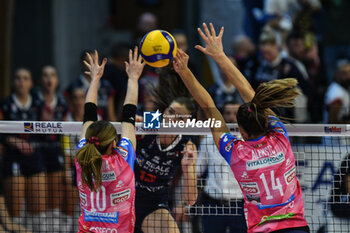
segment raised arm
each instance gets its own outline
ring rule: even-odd
[[[178,49],[177,54],[174,60],[173,65],[175,70],[179,75],[187,88],[196,101],[204,111],[207,118],[213,118],[216,120],[221,121],[221,128],[211,128],[214,140],[216,145],[219,146],[220,136],[224,133],[229,132],[225,122],[221,114],[216,107],[213,100],[209,94],[206,90],[198,81],[188,67],[188,62],[189,56],[184,52],[180,49]]]
[[[223,50],[222,39],[224,29],[222,26],[220,32],[216,37],[216,33],[212,23],[210,23],[210,31],[205,23],[203,23],[204,33],[199,27],[198,30],[199,34],[206,44],[205,48],[197,44],[195,47],[196,48],[205,54],[212,57],[216,61],[220,68],[225,74],[229,79],[232,84],[236,87],[244,101],[249,103],[253,98],[255,93],[249,82],[247,80],[243,75],[235,66],[226,55]]]
[[[94,53],[94,56],[92,56],[88,53],[86,54],[87,56],[87,61],[83,61],[87,69],[84,73],[89,76],[90,76],[91,80],[89,88],[86,97],[85,105],[84,110],[84,121],[82,130],[80,138],[85,138],[86,130],[94,121],[90,119],[92,119],[97,120],[97,97],[99,82],[103,74],[105,65],[108,59],[104,58],[102,63],[103,64],[99,65],[99,58],[98,53],[95,49]],[[96,116],[90,116],[89,113],[93,113],[93,111]]]
[[[135,125],[130,122],[135,122],[135,117],[136,109],[138,98],[138,81],[142,73],[145,64],[142,60],[141,56],[138,53],[138,49],[136,46],[133,52],[131,49],[129,52],[129,63],[125,61],[127,76],[128,74],[128,80],[127,91],[124,103],[123,111],[122,128],[122,137],[126,137],[129,138],[133,145],[134,149],[136,148]]]
[[[193,142],[189,141],[184,148],[184,151],[182,152],[184,156],[181,161],[184,182],[183,187],[183,201],[184,199],[186,205],[193,205],[196,203],[198,195],[197,184],[196,166],[197,160],[197,148],[195,144]]]

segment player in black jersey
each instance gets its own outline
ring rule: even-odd
[[[60,210],[62,206],[63,189],[64,169],[64,150],[62,150],[62,135],[56,134],[47,134],[41,135],[40,148],[43,162],[44,162],[46,173],[47,206],[48,231],[59,230],[60,225],[59,220],[60,214]],[[41,88],[36,94],[39,99],[44,103],[42,114],[42,120],[47,121],[66,121],[67,117],[68,107],[63,97],[57,94],[56,91],[59,82],[56,69],[52,66],[44,66],[41,70],[40,84]],[[68,176],[66,180],[70,180]]]
[[[3,160],[4,162],[4,168],[1,172],[3,173],[5,184],[5,194],[10,216],[13,217],[13,221],[17,223],[21,222],[21,215],[25,198],[27,214],[32,216],[26,219],[34,221],[31,223],[27,223],[32,225],[34,231],[46,231],[45,216],[46,201],[45,196],[45,169],[37,142],[38,142],[38,135],[28,134],[14,135],[6,135],[3,140],[4,148]],[[13,85],[13,94],[1,101],[0,108],[0,120],[34,121],[40,119],[42,110],[43,103],[38,99],[30,95],[30,91],[32,84],[31,74],[29,70],[21,68],[16,70]],[[33,124],[28,123],[23,126],[25,131],[34,131]]]
[[[170,184],[173,180],[176,170],[181,168],[184,181],[184,192],[183,196],[184,204],[193,205],[197,199],[197,181],[195,169],[197,156],[196,147],[191,137],[182,135],[147,135],[138,140],[136,152],[137,156],[137,160],[135,163],[136,197],[135,207],[136,209],[136,223],[135,232],[142,232],[146,233],[155,232],[179,232],[178,227],[170,212],[168,204],[169,196],[169,188]],[[173,121],[185,120],[196,115],[196,104],[188,97],[175,97],[179,95],[178,90],[185,90],[178,87],[174,88],[163,83],[166,80],[177,80],[177,76],[172,73],[166,73],[168,77],[160,76],[160,82],[158,88],[153,92],[156,107],[162,112],[166,121],[170,119]]]
[[[29,231],[22,226],[18,224],[13,223],[7,210],[4,194],[5,194],[4,185],[4,179],[1,173],[0,174],[0,232],[9,232],[18,233],[16,232],[30,233],[30,231]],[[4,170],[2,158],[3,147],[4,146],[0,145],[0,171]]]

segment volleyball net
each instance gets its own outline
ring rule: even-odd
[[[78,232],[78,220],[81,209],[79,205],[79,194],[76,188],[74,158],[82,124],[78,122],[28,122],[0,121],[0,163],[1,169],[0,186],[0,232],[51,232]],[[350,232],[350,125],[307,125],[296,124],[286,126],[296,160],[296,173],[302,187],[304,200],[305,215],[312,232]],[[197,201],[193,206],[186,205],[184,198],[185,186],[185,182],[181,172],[176,172],[172,181],[169,186],[168,207],[181,232],[203,232],[206,223],[211,221],[216,222],[220,225],[221,217],[236,219],[243,215],[242,196],[237,183],[233,182],[233,175],[228,164],[222,161],[219,153],[211,137],[210,128],[182,127],[171,127],[156,129],[144,129],[141,124],[137,123],[136,128],[136,135],[159,135],[186,135],[191,137],[195,143],[198,152],[196,165],[197,181]],[[150,162],[150,167],[155,170],[163,167],[155,168],[163,159],[155,157]],[[240,134],[236,124],[227,124],[232,134]],[[114,123],[118,133],[121,132],[121,123]],[[155,229],[162,224],[154,224]],[[246,187],[251,189],[254,193],[254,187]]]

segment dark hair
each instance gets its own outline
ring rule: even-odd
[[[87,141],[86,145],[82,148],[77,151],[76,157],[78,162],[81,167],[81,177],[83,185],[87,185],[90,189],[90,190],[95,191],[99,189],[102,183],[102,159],[101,155],[105,154],[111,144],[116,138],[117,133],[115,127],[110,123],[106,121],[96,121],[88,127],[85,137],[86,137]],[[99,144],[88,142],[92,137],[97,138]]]
[[[28,72],[32,80],[32,73],[29,68],[25,67],[20,67],[16,69],[15,68],[14,75],[14,79],[18,78],[17,77],[17,73],[21,70]]]
[[[269,82],[260,84],[257,89],[254,97],[251,102],[246,103],[240,106],[237,114],[237,118],[238,124],[246,131],[249,136],[254,136],[258,135],[267,131],[266,124],[268,115],[273,113],[270,108],[282,107],[287,108],[295,106],[294,99],[300,94],[300,90],[296,87],[298,83],[296,79],[290,78],[285,79],[273,80]]]
[[[297,31],[293,31],[287,36],[286,41],[288,46],[290,44],[291,40],[294,40],[299,39],[304,40],[304,35],[301,33]]]
[[[159,77],[159,81],[157,86],[152,88],[151,93],[154,97],[152,101],[153,101],[157,109],[158,109],[162,112],[174,101],[180,104],[185,106],[190,112],[192,117],[196,117],[196,114],[198,109],[196,103],[193,98],[188,91],[181,79],[175,71],[170,68],[163,68],[160,72]]]
[[[260,45],[269,44],[277,44],[277,38],[276,34],[271,27],[264,27],[262,31],[259,38],[259,43]]]

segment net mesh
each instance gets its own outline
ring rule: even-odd
[[[0,163],[1,167],[0,210],[0,232],[77,232],[80,213],[79,194],[76,188],[74,158],[81,128],[81,123],[65,122],[11,122],[1,121],[0,126]],[[169,192],[161,204],[157,200],[155,209],[143,208],[144,212],[135,216],[147,222],[142,229],[146,232],[176,232],[177,227],[181,232],[235,232],[242,227],[244,217],[242,195],[229,167],[217,151],[208,129],[184,128],[169,128],[157,130],[145,130],[139,124],[136,129],[137,135],[173,135],[189,135],[197,146],[197,156],[196,169],[197,179],[195,204],[189,206],[185,200],[188,190],[186,178],[181,171],[182,164],[178,164],[169,186]],[[295,125],[287,127],[296,161],[297,173],[303,192],[305,215],[312,232],[350,232],[350,150],[349,146],[350,136],[347,125]],[[237,125],[228,125],[232,133],[238,133]],[[146,217],[149,213],[156,210],[157,214]],[[101,229],[96,232],[108,232],[108,228]],[[121,126],[117,122],[116,127],[119,133]],[[155,203],[152,197],[148,203]],[[143,174],[143,179],[147,179],[147,174]]]

